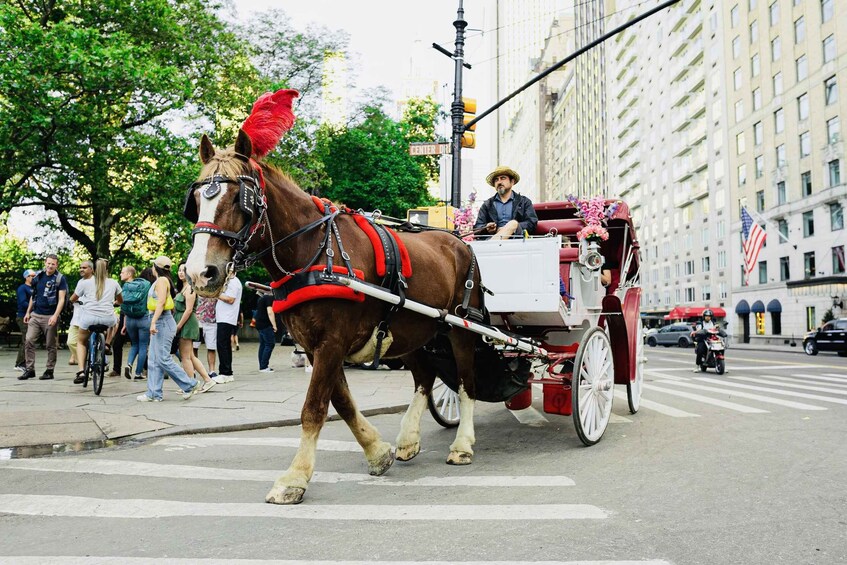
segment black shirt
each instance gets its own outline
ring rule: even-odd
[[[254,317],[256,330],[262,330],[272,326],[271,322],[269,318],[267,308],[272,306],[274,298],[272,294],[265,294],[260,297],[257,303],[256,309]]]

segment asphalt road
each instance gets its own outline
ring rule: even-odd
[[[616,398],[613,420],[599,444],[585,449],[576,437],[570,418],[540,413],[540,390],[533,409],[516,415],[499,405],[477,404],[476,455],[473,466],[453,467],[443,464],[454,434],[423,416],[422,453],[410,463],[396,463],[384,478],[369,478],[363,457],[343,422],[327,423],[318,453],[317,473],[302,505],[295,507],[266,506],[263,495],[291,460],[299,429],[287,428],[213,435],[171,437],[140,445],[39,459],[0,461],[0,560],[4,563],[238,563],[376,562],[455,563],[498,562],[688,564],[834,564],[847,562],[847,441],[847,359],[729,350],[727,375],[693,373],[693,349],[649,348],[642,411],[630,415],[624,393]],[[399,427],[400,415],[372,417],[384,436],[393,442]]]

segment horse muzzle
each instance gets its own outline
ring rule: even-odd
[[[194,291],[199,295],[205,297],[217,297],[225,287],[227,275],[226,269],[213,265],[207,265],[199,270],[194,270],[193,272],[186,268],[186,275]]]

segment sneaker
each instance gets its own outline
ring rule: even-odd
[[[16,364],[15,369],[23,373],[26,372],[26,368],[25,365],[17,365]]]
[[[192,388],[187,391],[183,392],[183,399],[186,400],[190,398],[194,395],[202,392],[203,385],[199,380]]]
[[[73,382],[73,384],[83,384],[85,381],[84,371],[80,371],[76,373],[76,376]]]
[[[133,379],[132,378],[132,366],[127,364],[124,368],[124,377],[129,380]]]
[[[136,380],[146,380],[146,376],[142,374],[138,374],[134,376],[135,381]]]
[[[23,374],[18,377],[18,380],[26,380],[31,378],[35,378],[35,371],[32,369],[28,369],[30,370],[25,370]]]
[[[263,369],[259,369],[259,372],[264,373],[269,373],[274,372],[274,369],[269,367],[267,367]]]
[[[54,379],[54,373],[53,369],[46,369],[44,373],[39,378],[39,380],[50,380]]]
[[[137,401],[142,402],[160,402],[164,399],[160,398],[152,398],[145,394],[142,394],[136,397]]]
[[[232,382],[235,380],[233,375],[216,375],[216,376],[212,378],[212,380],[219,384],[223,384],[227,383]]]
[[[215,372],[213,371],[209,373],[209,377],[213,379],[219,375]]]
[[[310,374],[313,372],[313,366],[311,365],[309,365],[305,367],[305,373]]]
[[[212,388],[217,384],[217,382],[213,380],[209,380],[203,384],[200,391],[198,392],[202,393],[206,392]]]

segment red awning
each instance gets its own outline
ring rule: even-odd
[[[691,318],[697,318],[702,317],[702,313],[706,308],[711,309],[715,318],[726,318],[726,313],[724,309],[719,307],[675,307],[668,315],[669,319],[680,320]]]

